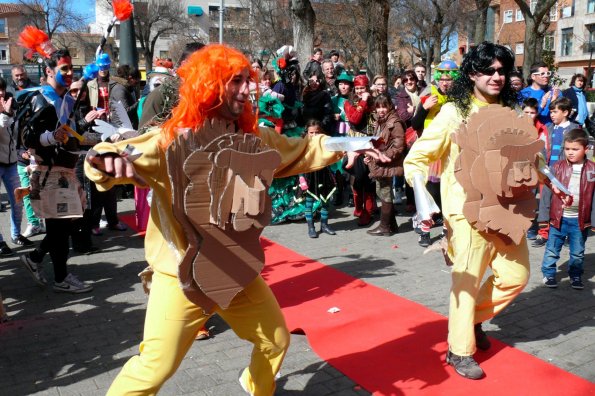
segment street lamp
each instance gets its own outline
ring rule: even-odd
[[[119,62],[120,66],[125,64],[138,70],[138,54],[136,46],[136,41],[134,25],[134,15],[132,14],[126,21],[120,22],[120,41]]]

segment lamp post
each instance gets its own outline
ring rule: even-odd
[[[120,23],[120,41],[119,62],[120,66],[125,64],[138,69],[138,54],[136,46],[136,41],[134,25],[134,13],[125,21]]]
[[[220,0],[219,13],[219,43],[222,44],[223,42],[223,26],[224,20],[225,4],[224,0]]]

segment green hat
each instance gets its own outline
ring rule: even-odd
[[[338,75],[337,79],[336,77],[336,82],[338,85],[338,82],[342,81],[347,82],[351,84],[353,84],[353,76],[348,73],[344,70]]]

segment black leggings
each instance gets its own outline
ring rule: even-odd
[[[74,223],[73,219],[45,219],[46,227],[46,234],[44,238],[37,249],[31,253],[31,258],[37,262],[41,262],[46,253],[49,253],[53,264],[55,282],[60,283],[67,277],[67,263],[69,252],[69,240]]]

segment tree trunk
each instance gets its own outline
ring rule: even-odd
[[[366,18],[366,31],[367,57],[368,55],[367,65],[368,75],[371,77],[378,74],[386,76],[388,71],[388,21],[390,10],[389,0],[360,0],[360,4]]]
[[[487,16],[490,0],[475,0],[475,4],[477,12],[475,24],[475,30],[473,40],[474,44],[477,45],[484,41],[487,38],[485,38],[487,22]],[[488,40],[489,41],[493,40],[490,37]]]
[[[478,13],[475,25],[475,29],[473,42],[477,45],[485,40],[487,20],[487,15],[488,9],[486,8],[483,10],[478,10]]]
[[[294,40],[293,45],[297,52],[299,61],[301,66],[304,67],[310,58],[313,50],[314,36],[314,30],[316,19],[315,13],[311,5],[310,0],[292,0],[291,3],[292,18],[293,36]]]
[[[523,76],[526,81],[529,76],[530,68],[537,59],[536,47],[537,35],[537,27],[535,20],[532,18],[525,18],[524,56],[523,65]]]

